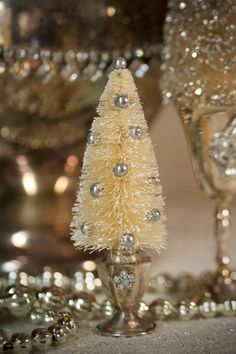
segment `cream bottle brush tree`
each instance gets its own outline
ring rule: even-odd
[[[116,62],[116,68],[110,73],[108,82],[102,95],[97,110],[98,116],[94,120],[88,136],[87,145],[85,153],[77,198],[72,211],[73,217],[71,225],[72,237],[75,247],[93,251],[94,250],[113,249],[121,247],[136,249],[147,247],[160,251],[165,245],[165,238],[166,234],[164,204],[157,165],[153,147],[142,108],[131,72],[126,67],[126,61],[122,58],[118,58]]]

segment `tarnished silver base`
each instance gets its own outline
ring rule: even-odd
[[[124,313],[117,313],[113,318],[105,322],[98,325],[97,328],[100,334],[108,336],[117,336],[115,337],[126,336],[124,337],[143,335],[155,329],[155,323],[148,321],[144,319],[140,319],[138,316],[133,313],[126,317]]]
[[[147,288],[149,281],[149,276],[151,260],[142,250],[134,253],[122,252],[113,250],[113,252],[107,253],[97,264],[98,273],[103,285],[103,289],[108,299],[113,305],[116,311],[112,319],[109,319],[108,321],[98,325],[98,330],[102,335],[119,336],[129,336],[142,335],[153,329],[155,326],[149,319],[142,319],[137,316],[137,310],[139,303]]]

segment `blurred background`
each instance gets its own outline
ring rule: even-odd
[[[163,35],[162,30],[167,8],[166,1],[142,1],[74,0],[62,1],[8,0],[0,2],[0,210],[0,262],[2,271],[10,271],[22,266],[36,269],[46,264],[64,269],[75,269],[83,259],[94,256],[75,251],[69,237],[69,227],[71,216],[71,208],[74,202],[87,134],[98,102],[114,60],[117,56],[124,56],[134,75],[150,128],[157,156],[163,188],[166,197],[169,233],[168,250],[159,257],[155,256],[155,271],[168,271],[175,273],[191,270],[195,273],[206,270],[214,269],[214,241],[212,235],[212,204],[198,188],[192,174],[190,161],[180,120],[173,107],[161,107],[161,97],[159,88],[160,70],[160,53]],[[232,237],[232,246],[236,240]]]

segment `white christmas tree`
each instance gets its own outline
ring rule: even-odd
[[[149,247],[160,251],[165,245],[165,238],[166,234],[164,204],[156,160],[146,121],[131,72],[126,67],[125,59],[119,58],[116,64],[116,69],[109,74],[109,79],[101,98],[97,111],[98,115],[94,120],[88,136],[88,142],[84,157],[79,189],[76,202],[72,210],[73,217],[71,225],[72,237],[76,248],[82,248],[86,250],[93,250],[112,249],[122,246],[136,249]]]

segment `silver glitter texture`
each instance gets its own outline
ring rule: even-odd
[[[126,270],[121,270],[121,272],[113,277],[113,280],[118,290],[122,291],[126,290],[131,291],[135,282],[135,277],[133,273],[130,273]]]
[[[120,108],[124,108],[127,107],[128,103],[129,103],[128,96],[127,94],[120,94],[122,95],[117,95],[114,101],[116,106]]]
[[[118,69],[125,69],[127,66],[127,62],[125,58],[121,57],[117,58],[115,65],[115,68]]]
[[[143,132],[142,128],[139,126],[131,126],[129,130],[129,134],[133,139],[137,139],[140,138]]]
[[[113,168],[113,170],[114,174],[118,177],[123,177],[128,171],[128,165],[125,163],[116,163]]]
[[[209,106],[234,105],[236,100],[236,82],[234,79],[236,72],[236,26],[235,22],[236,2],[231,0],[214,0],[186,1],[170,1],[164,31],[164,49],[162,53],[162,76],[161,85],[164,103],[168,103],[171,100],[181,105],[189,106],[193,108],[200,105]]]
[[[102,185],[98,183],[93,183],[95,184],[92,184],[90,188],[90,192],[91,196],[94,196],[92,197],[97,198],[101,196],[104,189]]]
[[[89,229],[89,224],[85,222],[81,225],[81,227],[80,228],[83,235],[86,236],[87,236]]]
[[[134,246],[135,240],[132,234],[124,234],[121,238],[120,242],[122,246],[129,248]]]
[[[152,209],[148,211],[147,214],[147,219],[150,221],[159,221],[161,217],[161,214],[159,210],[157,209]]]
[[[227,163],[229,159],[230,155],[231,145],[229,137],[225,136],[226,135],[215,134],[209,146],[209,152],[210,156],[217,164],[221,166],[225,166]]]
[[[95,139],[93,134],[91,133],[93,132],[89,132],[87,138],[87,142],[90,144],[95,144]]]

